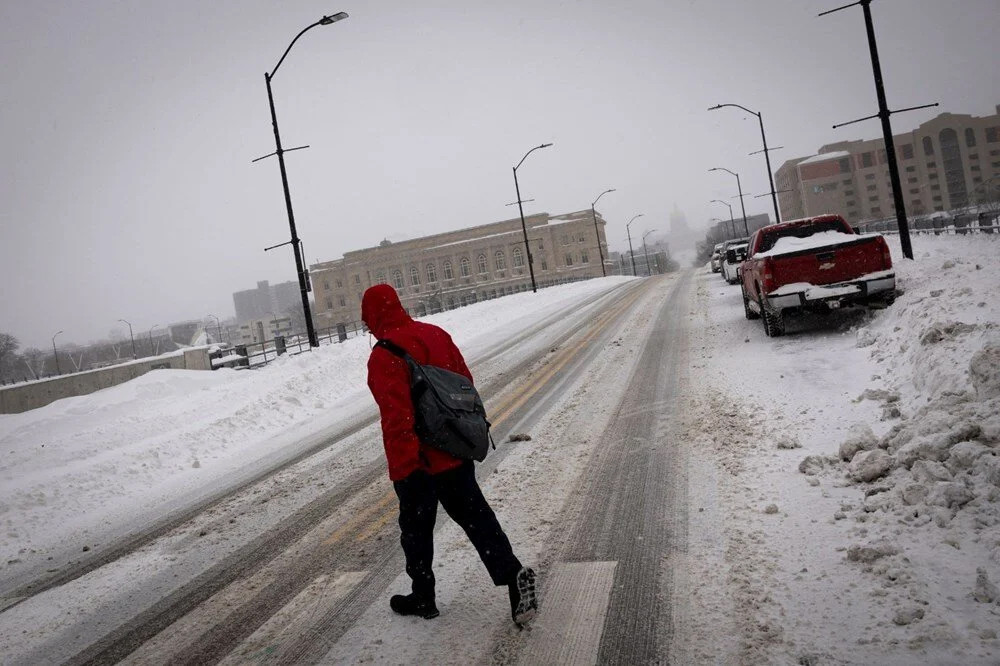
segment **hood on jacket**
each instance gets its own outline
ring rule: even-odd
[[[404,325],[412,320],[402,306],[397,293],[393,287],[387,284],[378,284],[367,289],[362,298],[362,319],[376,338],[382,339],[389,330]]]

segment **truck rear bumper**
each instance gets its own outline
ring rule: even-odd
[[[844,304],[867,301],[877,296],[883,298],[895,292],[895,274],[889,274],[870,279],[866,279],[830,285],[811,285],[799,291],[767,296],[767,304],[769,308],[776,310],[789,308],[808,307],[824,304],[834,307]]]

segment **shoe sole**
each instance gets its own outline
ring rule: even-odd
[[[515,623],[519,626],[523,626],[533,619],[537,610],[537,604],[535,582],[535,574],[533,570],[529,568],[525,568],[520,571],[517,576],[516,582],[519,595],[519,602],[513,618]]]

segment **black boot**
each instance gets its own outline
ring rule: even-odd
[[[390,606],[393,611],[401,615],[414,615],[419,616],[425,619],[431,619],[437,617],[439,613],[433,598],[429,599],[420,597],[412,593],[408,595],[393,595],[390,599]]]
[[[522,627],[533,619],[537,610],[537,602],[535,580],[535,573],[531,568],[525,567],[520,569],[516,575],[515,580],[508,585],[511,607],[512,619],[518,627]]]

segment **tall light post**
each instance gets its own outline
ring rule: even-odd
[[[627,232],[630,251],[630,255],[633,272],[633,277],[637,276],[636,273],[636,269],[634,259],[634,252],[632,246],[630,234],[630,226],[634,221],[640,217],[645,215],[641,213],[632,217],[630,221],[626,225]]]
[[[219,318],[213,314],[209,314],[208,316],[215,319],[217,323],[217,331],[220,344],[224,342],[223,337],[222,339],[221,324]]]
[[[343,11],[329,16],[324,16],[318,21],[306,27],[293,39],[273,70],[269,73],[265,72],[265,79],[269,102],[276,147],[276,152],[266,156],[277,155],[278,159],[291,237],[289,242],[266,248],[265,251],[287,244],[292,245],[294,253],[303,309],[310,347],[318,347],[319,343],[312,320],[308,294],[310,290],[307,273],[304,264],[301,242],[296,229],[284,158],[286,150],[282,148],[271,85],[271,81],[294,44],[304,33],[319,25],[328,25],[347,18],[348,14]],[[302,146],[288,150],[296,150],[309,146]]]
[[[61,375],[61,372],[59,364],[57,351],[55,341],[56,337],[64,331],[61,330],[52,336],[52,343],[56,366],[58,376]]]
[[[523,213],[523,209],[521,197],[519,191],[519,186],[517,178],[517,170],[529,155],[536,150],[549,147],[553,145],[552,143],[546,143],[535,147],[529,150],[518,164],[513,167],[513,172],[518,203],[527,258],[533,293],[537,293],[537,288],[534,275],[532,255],[526,230],[526,226]]]
[[[132,326],[129,322],[123,319],[119,319],[118,321],[125,323],[128,325],[130,333],[130,337],[132,348],[134,361],[137,357],[134,338]]]
[[[728,202],[721,200],[715,199],[710,202],[722,203],[720,204],[726,205],[729,210],[730,214],[730,219],[732,232],[734,238],[736,237],[735,224],[732,212],[732,207]]]
[[[743,200],[743,195],[740,180],[738,173],[732,171],[726,168],[720,167],[714,167],[708,170],[711,171],[725,171],[736,177],[744,225],[747,237],[749,233]],[[773,190],[773,184],[772,187],[772,196],[774,195]]]
[[[159,325],[153,325],[149,331],[148,336],[150,347],[150,356],[155,355],[153,346],[152,337],[152,331]]]
[[[603,191],[592,203],[592,213],[597,241],[602,270],[602,276],[607,276],[606,271],[598,226],[597,224],[595,207],[600,198],[605,194],[616,191],[614,188]]]
[[[775,223],[780,223],[781,220],[777,202],[775,189],[769,157],[769,150],[767,145],[761,113],[753,111],[737,104],[728,103],[717,105],[708,109],[710,111],[719,109],[725,107],[735,107],[743,110],[753,115],[757,116],[759,123],[762,138],[763,148],[763,152],[765,156],[768,176],[775,218]]]
[[[646,264],[647,272],[647,276],[651,276],[651,266],[650,266],[648,254],[646,246],[646,237],[657,229],[652,229],[645,232],[642,238],[643,244],[643,248]]]

